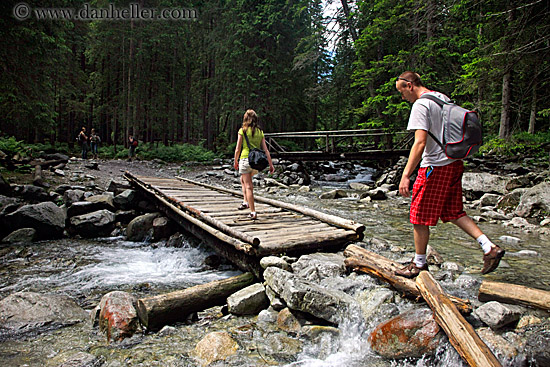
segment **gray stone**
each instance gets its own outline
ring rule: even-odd
[[[85,214],[90,213],[97,210],[95,204],[91,202],[85,201],[79,201],[71,204],[67,209],[67,217],[69,218]]]
[[[274,266],[280,268],[284,270],[291,271],[291,268],[289,264],[285,260],[280,257],[276,256],[265,256],[267,257],[263,257],[260,261],[260,266],[264,269],[269,268],[267,267]]]
[[[474,312],[477,317],[486,324],[493,329],[499,329],[513,322],[518,321],[521,316],[521,309],[518,308],[511,305],[507,305],[494,301],[490,301],[477,308]]]
[[[393,301],[394,296],[393,292],[386,288],[376,288],[371,290],[367,291],[361,293],[357,298],[361,306],[362,313],[365,320],[368,320],[375,316],[379,314],[380,307],[385,303]]]
[[[31,242],[32,242],[36,236],[36,230],[33,228],[22,228],[17,230],[10,233],[9,235],[2,239],[2,242],[7,243]]]
[[[527,360],[526,355],[518,351],[517,347],[500,335],[496,334],[491,328],[480,328],[475,331],[493,352],[499,361],[501,361],[504,366],[527,366]]]
[[[371,190],[371,186],[358,182],[349,182],[349,185],[351,189],[359,191],[367,191]]]
[[[50,330],[72,325],[84,321],[87,317],[86,311],[81,308],[70,298],[64,295],[50,294],[41,294],[33,292],[19,292],[8,296],[0,301],[0,337],[13,336],[44,329]]]
[[[5,217],[8,224],[12,229],[27,228],[32,228],[36,229],[37,235],[37,239],[46,239],[61,238],[65,225],[66,215],[64,210],[51,202],[45,202],[37,204],[26,205]]]
[[[328,289],[319,285],[298,277],[291,273],[275,267],[269,267],[264,272],[264,278],[266,283],[280,298],[284,300],[288,307],[294,310],[302,311],[335,324],[337,324],[351,317],[360,317],[360,307],[354,298],[341,291]]]
[[[494,194],[490,193],[485,193],[480,199],[480,205],[483,206],[495,206],[501,197],[501,195]]]
[[[104,356],[95,356],[92,354],[84,352],[78,352],[67,355],[69,353],[63,353],[53,358],[56,360],[63,359],[64,361],[59,364],[58,363],[58,367],[100,367],[104,362]]]
[[[550,182],[543,182],[531,188],[526,190],[521,197],[520,202],[518,206],[515,211],[515,214],[521,217],[526,217],[534,215],[539,211],[550,212]]]
[[[509,193],[501,197],[496,204],[496,208],[499,209],[506,210],[507,212],[515,210],[519,204],[523,193],[528,190],[524,188],[519,188],[521,189],[516,189]]]
[[[149,214],[142,215],[135,218],[128,224],[127,229],[127,236],[128,240],[137,242],[145,240],[147,236],[149,236],[151,232],[153,227],[153,223],[154,219],[160,216],[160,213],[147,213]]]
[[[479,198],[486,193],[491,193],[503,195],[507,193],[506,186],[509,180],[500,176],[482,172],[465,172],[462,181],[462,186],[465,193],[473,195],[475,198]]]
[[[347,197],[347,192],[343,190],[331,190],[331,191],[323,193],[319,196],[319,199],[332,199],[343,198]]]
[[[113,212],[115,211],[115,207],[113,202],[114,198],[112,194],[108,191],[107,193],[99,195],[95,195],[85,198],[85,201],[87,201],[92,203],[96,205],[96,210],[98,210],[105,209]]]
[[[343,255],[330,253],[315,253],[301,256],[296,262],[292,264],[292,269],[298,276],[314,282],[319,282],[324,279],[330,277],[336,277],[344,275],[346,271],[346,268],[344,262],[345,259]]]
[[[152,240],[156,241],[169,238],[175,231],[175,227],[173,223],[169,218],[165,217],[158,217],[153,220],[153,233]]]
[[[265,286],[265,291],[268,298],[271,306],[274,310],[279,311],[286,307],[286,303],[268,286]]]
[[[68,189],[64,191],[63,196],[63,201],[67,207],[71,206],[74,203],[83,200],[84,198],[85,191],[80,189]]]
[[[51,199],[48,193],[44,188],[32,185],[16,185],[13,189],[14,194],[20,197],[24,200],[28,202],[35,202],[33,203],[48,201]]]
[[[217,332],[212,332],[206,335],[202,340],[198,342],[192,354],[199,360],[202,366],[207,366],[216,361],[223,361],[236,353],[239,347],[238,343],[225,331],[219,331]]]
[[[72,235],[79,235],[86,238],[105,237],[110,235],[115,226],[115,214],[108,210],[104,209],[70,218],[70,225],[68,229]]]
[[[262,284],[256,283],[237,292],[228,297],[227,302],[229,312],[236,315],[248,315],[257,314],[262,310],[269,306],[269,300],[266,295],[265,288]]]
[[[136,194],[135,190],[127,189],[122,192],[114,197],[113,202],[116,207],[123,210],[131,208],[135,205],[134,201],[136,198]]]

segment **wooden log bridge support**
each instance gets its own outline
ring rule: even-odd
[[[423,271],[417,276],[416,283],[420,292],[430,307],[434,312],[435,319],[448,336],[451,343],[463,359],[472,367],[493,367],[502,366],[492,352],[476,333],[473,328],[462,316],[441,287],[428,271]]]
[[[191,314],[212,307],[225,304],[228,296],[254,283],[254,276],[250,273],[244,273],[244,274],[229,278],[191,287],[183,290],[147,298],[139,299],[137,303],[137,310],[138,316],[142,324],[149,330],[158,330],[164,326],[170,324],[183,321]]]
[[[487,281],[483,281],[480,287],[479,292],[478,299],[483,302],[494,301],[543,309],[543,310],[550,311],[550,292],[542,290],[527,287],[520,285]]]
[[[395,289],[408,297],[417,299],[421,297],[421,293],[418,289],[414,280],[395,275],[395,270],[399,269],[402,265],[380,255],[353,244],[347,247],[344,254],[347,257],[345,261],[346,266],[354,270],[363,272],[387,282]],[[449,297],[462,314],[470,314],[472,310],[471,301],[452,296]]]

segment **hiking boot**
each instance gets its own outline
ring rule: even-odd
[[[483,258],[484,264],[481,273],[486,274],[491,272],[495,270],[498,266],[502,257],[504,256],[505,250],[500,247],[496,245],[491,248],[490,253],[484,254]]]
[[[411,279],[411,278],[415,278],[422,271],[428,271],[428,265],[427,263],[425,264],[421,267],[417,267],[413,261],[408,265],[402,268],[395,271],[395,275],[400,276]]]

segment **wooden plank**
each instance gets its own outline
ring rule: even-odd
[[[248,212],[241,210],[239,210],[235,208],[234,210],[221,212],[217,213],[211,213],[210,215],[215,218],[232,217],[243,214]],[[263,217],[267,214],[276,213],[280,213],[284,211],[283,209],[279,208],[270,207],[261,211],[257,211],[258,214],[263,213],[262,216]]]
[[[254,231],[252,230],[244,230],[240,227],[243,232],[247,233],[252,236],[256,236],[261,238],[280,237],[289,237],[291,236],[296,237],[302,235],[309,235],[315,233],[326,231],[345,231],[344,229],[332,227],[325,223],[317,222],[317,224],[313,224],[308,226],[288,227],[283,229],[274,229],[268,228]]]
[[[249,223],[245,223],[241,222],[237,223],[225,223],[231,226],[237,226],[243,230],[272,230],[283,229],[288,228],[288,223],[307,225],[319,223],[314,221],[308,220],[299,221],[293,220],[289,220],[288,222],[278,221],[273,221],[270,223],[263,222],[259,223],[256,221],[249,221]]]
[[[434,312],[435,320],[447,334],[452,345],[466,362],[469,366],[478,367],[502,366],[492,352],[476,333],[472,326],[467,322],[446,294],[445,292],[428,271],[421,271],[416,280],[418,288],[423,297]]]
[[[347,257],[345,261],[346,266],[356,271],[363,272],[380,279],[388,283],[395,289],[408,297],[418,299],[421,295],[414,280],[395,275],[395,271],[403,267],[402,265],[380,255],[360,247],[352,244],[345,249],[344,254]],[[469,300],[465,300],[457,297],[449,296],[459,309],[461,313],[468,314],[472,312],[471,304]]]
[[[264,198],[260,196],[255,196],[255,201],[271,205],[280,207],[284,209],[295,211],[307,215],[311,216],[324,221],[344,228],[351,229],[358,233],[363,233],[365,229],[365,226],[359,223],[321,212],[308,208],[306,208],[276,200]],[[192,183],[213,189],[237,195],[241,195],[241,193],[236,191],[204,184],[181,177],[177,177],[177,178],[186,182]]]
[[[289,240],[282,242],[279,239],[263,240],[258,248],[255,249],[258,256],[266,256],[271,254],[290,253],[296,252],[309,251],[317,249],[330,247],[335,249],[351,241],[356,241],[361,239],[363,236],[352,230],[345,230],[345,233],[330,233],[325,235],[315,236],[305,236],[299,239]]]
[[[496,301],[511,304],[521,305],[543,309],[550,312],[550,292],[538,289],[526,287],[521,285],[488,281],[483,281],[480,287],[478,298],[481,302]]]

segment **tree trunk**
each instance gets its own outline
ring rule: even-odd
[[[509,70],[504,74],[502,84],[502,89],[501,112],[500,124],[499,133],[499,138],[504,139],[508,138],[510,133],[510,91],[511,71]]]
[[[489,281],[483,281],[480,287],[479,292],[478,299],[483,302],[494,301],[531,307],[540,308],[550,312],[550,292],[546,291],[513,284],[493,282]]]
[[[236,292],[254,283],[254,276],[250,273],[245,273],[234,277],[192,287],[179,291],[138,300],[137,305],[137,312],[141,322],[148,330],[157,330],[166,325],[185,320],[187,316],[195,312],[201,311],[214,306],[225,304],[227,297]]]
[[[358,38],[357,32],[352,23],[351,16],[351,14],[347,0],[341,0],[342,5],[347,24],[353,41],[355,42]]]
[[[535,133],[536,113],[537,107],[537,93],[536,88],[537,84],[535,83],[534,82],[532,93],[531,109],[529,122],[528,133],[533,134]]]
[[[452,345],[466,362],[471,366],[482,367],[501,366],[501,364],[487,346],[476,333],[473,328],[462,316],[441,287],[435,280],[428,271],[422,271],[416,279],[416,283],[420,292],[433,311],[436,321],[446,333]]]

